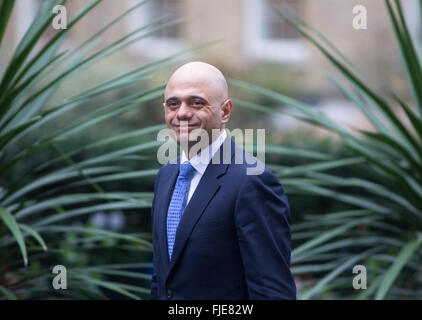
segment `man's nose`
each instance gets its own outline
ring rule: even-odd
[[[182,102],[178,110],[177,115],[178,119],[181,120],[190,119],[192,116],[192,112],[189,106],[184,102]]]

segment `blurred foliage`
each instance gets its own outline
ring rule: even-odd
[[[328,73],[329,78],[339,89],[361,112],[373,126],[373,131],[350,128],[334,121],[327,115],[313,106],[268,89],[236,80],[231,81],[232,85],[264,96],[285,107],[282,113],[333,132],[349,150],[350,154],[339,154],[321,153],[310,155],[303,150],[274,147],[273,151],[288,155],[302,154],[313,162],[291,167],[267,162],[283,183],[291,199],[294,193],[304,199],[317,196],[348,205],[349,209],[327,206],[322,214],[317,214],[308,208],[303,222],[295,223],[292,228],[294,243],[292,254],[293,271],[299,288],[298,297],[302,299],[320,298],[343,299],[421,299],[422,267],[421,253],[422,239],[422,78],[421,60],[416,51],[416,41],[410,37],[400,1],[385,0],[386,10],[394,30],[407,76],[407,84],[413,98],[412,105],[406,103],[392,92],[373,88],[371,81],[324,36],[300,17],[294,20],[287,18],[285,12],[291,10],[287,6],[277,13],[318,49],[336,68],[344,78],[345,83]],[[368,286],[367,290],[355,290],[352,285],[354,265],[365,265],[367,272]],[[237,101],[243,107],[273,115],[279,110],[247,101]],[[407,119],[400,118],[399,113],[405,114]]]
[[[92,36],[68,50],[59,51],[60,45],[82,18],[90,14],[102,0],[91,1],[68,23],[68,29],[58,31],[46,41],[45,34],[53,20],[52,8],[67,1],[45,0],[41,5],[31,25],[6,66],[0,81],[0,299],[109,298],[148,298],[149,292],[152,244],[149,230],[153,180],[157,170],[155,156],[158,145],[155,137],[162,125],[151,126],[146,117],[133,118],[152,101],[162,96],[164,84],[152,85],[149,80],[153,73],[172,64],[179,54],[163,59],[141,64],[118,74],[99,77],[91,76],[90,68],[100,68],[109,63],[112,56],[133,43],[180,22],[174,21],[163,23],[158,19],[98,49],[97,42],[112,26],[135,10],[142,10],[144,0],[111,21]],[[2,0],[0,4],[0,45],[7,46],[2,40],[16,1]],[[68,290],[53,290],[52,283],[54,276],[52,270],[55,265],[64,265],[67,269]],[[119,126],[119,122],[126,122],[125,126]],[[87,78],[91,81],[77,82]]]
[[[24,41],[20,43],[1,78],[0,93],[0,299],[109,298],[148,298],[151,266],[150,210],[154,178],[158,166],[156,160],[156,133],[163,126],[161,105],[163,69],[173,64],[176,56],[132,67],[119,75],[108,76],[114,68],[110,59],[137,38],[146,37],[174,23],[160,24],[159,20],[98,51],[94,42],[117,21],[110,22],[105,29],[70,51],[57,52],[67,32],[61,31],[37,52],[35,46],[52,20],[51,8],[62,1],[47,0],[40,9]],[[331,75],[332,82],[374,123],[374,133],[342,128],[305,101],[312,101],[302,83],[302,71],[275,64],[262,64],[232,75],[231,92],[236,106],[228,128],[268,128],[266,162],[285,187],[292,210],[293,250],[293,270],[298,286],[299,298],[420,298],[421,268],[420,246],[421,206],[421,124],[420,65],[406,31],[399,2],[395,1],[395,9],[386,1],[409,78],[409,87],[414,95],[414,105],[409,105],[390,92],[380,92],[326,39],[303,20],[299,23],[289,22],[318,47],[349,81],[349,88]],[[338,135],[321,138],[310,132],[279,133],[270,120],[276,113],[291,117],[293,108],[295,118],[329,129]],[[352,266],[363,263],[368,269],[368,290],[356,291],[352,289]],[[68,291],[52,290],[52,267],[59,264],[68,267]],[[0,44],[7,26],[14,1],[0,1]],[[403,127],[394,112],[400,108],[411,118],[411,127]],[[89,13],[100,1],[91,1],[75,21]],[[113,228],[112,220],[116,215],[124,224]],[[101,76],[94,76],[93,70],[102,70]],[[124,18],[132,9],[119,18]]]

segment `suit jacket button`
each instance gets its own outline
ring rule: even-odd
[[[170,290],[167,290],[167,298],[170,299],[172,298],[173,294],[172,290],[168,289]]]

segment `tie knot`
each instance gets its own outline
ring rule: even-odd
[[[186,177],[186,178],[190,178],[190,177],[195,170],[195,169],[191,164],[190,162],[186,162],[182,164],[181,163],[179,176]]]

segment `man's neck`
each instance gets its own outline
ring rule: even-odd
[[[188,144],[188,150],[184,149],[183,148],[183,152],[185,153],[185,155],[189,160],[200,154],[207,148],[210,148],[217,140],[222,138],[223,133],[223,131],[225,136],[226,134],[224,127],[222,130],[221,128],[218,134],[214,134],[214,132],[211,136],[211,141],[209,144],[205,145],[204,146],[203,142],[201,146],[201,141],[197,142],[193,142]]]
[[[197,148],[196,143],[195,143],[189,146],[189,149],[187,153],[184,149],[183,152],[183,157],[181,157],[190,161],[192,159],[197,156],[200,156],[202,152],[208,148],[210,159],[213,155],[221,145],[225,139],[227,135],[225,129],[221,129],[220,133],[218,135],[214,135],[213,139],[210,144],[204,146],[198,147]],[[195,148],[192,147],[196,146]]]

